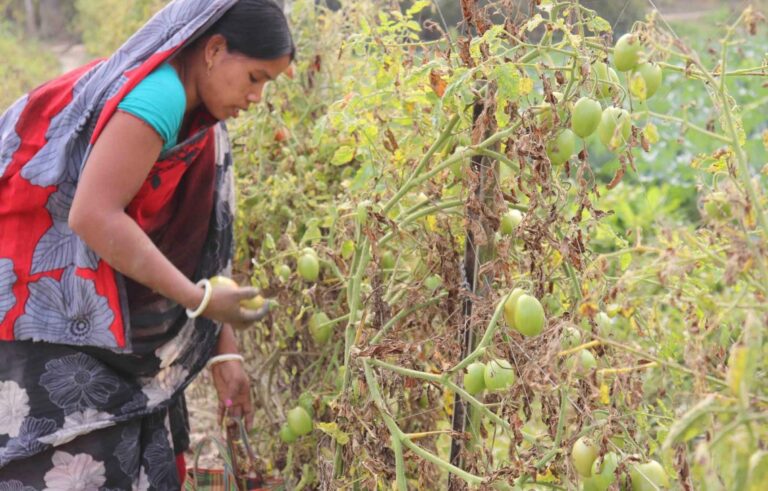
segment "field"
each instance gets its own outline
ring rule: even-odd
[[[289,489],[401,489],[768,490],[768,400],[766,327],[768,323],[768,118],[767,24],[758,10],[715,10],[691,20],[669,21],[655,13],[634,24],[628,37],[613,36],[611,23],[576,2],[543,2],[536,8],[487,17],[465,0],[467,26],[457,29],[432,26],[444,35],[426,42],[416,18],[433,7],[433,2],[343,2],[335,11],[308,0],[294,0],[289,11],[299,51],[294,78],[282,77],[269,86],[262,104],[230,124],[238,176],[236,281],[259,287],[276,305],[266,321],[238,334],[252,380],[257,413],[254,427],[242,429],[261,473],[282,477]],[[210,379],[204,374],[188,391],[196,449],[205,463],[231,469],[231,454],[202,439],[220,440]],[[312,431],[299,437],[287,422],[298,407],[310,414]]]

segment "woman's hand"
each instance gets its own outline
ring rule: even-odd
[[[219,423],[221,424],[225,414],[229,417],[234,418],[243,417],[246,429],[251,429],[253,413],[250,391],[250,381],[244,369],[242,362],[236,360],[219,362],[211,367],[212,376],[219,400]]]
[[[269,307],[269,303],[265,302],[264,306],[257,310],[246,309],[241,306],[242,301],[250,299],[254,297],[259,293],[258,289],[251,287],[238,287],[220,286],[213,289],[212,296],[207,306],[202,315],[206,317],[232,326],[236,329],[243,329],[260,320],[268,313]]]

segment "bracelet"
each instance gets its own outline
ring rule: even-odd
[[[200,316],[207,307],[209,303],[212,296],[213,289],[211,283],[209,279],[202,279],[196,283],[196,286],[201,287],[205,289],[203,298],[199,306],[194,311],[190,309],[186,309],[186,313],[189,319],[193,319]]]
[[[206,364],[206,368],[209,369],[216,364],[227,361],[239,361],[244,364],[244,358],[242,355],[233,353],[227,353],[214,356],[208,360]]]

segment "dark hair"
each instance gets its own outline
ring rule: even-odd
[[[222,35],[226,40],[229,51],[245,55],[252,58],[269,60],[288,55],[292,61],[295,57],[296,50],[286,17],[280,6],[273,0],[239,0],[229,10],[204,33],[204,38],[217,34]]]

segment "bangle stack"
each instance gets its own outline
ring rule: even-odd
[[[190,309],[186,309],[186,313],[189,319],[193,319],[200,316],[204,312],[208,305],[212,296],[213,289],[210,280],[206,278],[201,280],[196,283],[196,286],[201,287],[205,289],[203,298],[199,306],[194,311]]]
[[[227,353],[214,356],[208,360],[206,364],[206,368],[209,369],[215,365],[222,362],[229,361],[239,361],[244,364],[244,358],[242,355],[233,353]]]

